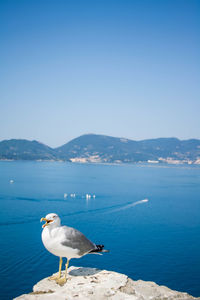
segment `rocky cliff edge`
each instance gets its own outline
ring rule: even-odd
[[[181,300],[200,299],[200,298],[195,298],[186,293],[183,293],[172,290],[164,286],[160,286],[153,282],[146,282],[141,280],[135,281],[127,277],[126,275],[110,271],[102,270],[92,268],[72,267],[69,268],[69,273],[67,282],[62,286],[58,285],[56,282],[46,278],[38,282],[33,288],[33,292],[19,296],[14,300],[69,300],[73,299],[90,300],[130,300],[128,299],[137,300],[170,300],[177,299]]]

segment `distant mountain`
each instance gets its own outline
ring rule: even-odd
[[[56,159],[57,157],[55,150],[37,141],[30,141],[22,139],[12,139],[10,140],[5,140],[1,142],[0,143],[0,159],[29,160],[47,160]]]
[[[76,162],[86,162],[109,163],[126,163],[145,162],[156,163],[160,162],[173,163],[200,163],[200,140],[195,139],[185,140],[182,141],[176,138],[163,138],[135,141],[123,138],[119,138],[102,135],[86,134],[74,139],[62,146],[54,149],[36,141],[18,140],[5,140],[0,143],[0,159],[8,159],[39,160],[60,160]]]
[[[73,161],[108,162],[110,163],[117,162],[129,163],[150,161],[154,162],[158,161],[161,162],[167,162],[170,160],[175,163],[175,160],[183,162],[187,161],[196,161],[200,156],[200,140],[191,139],[182,141],[176,138],[162,138],[139,141],[135,141],[123,138],[118,138],[101,135],[87,134],[74,139],[66,144],[56,149],[56,150],[61,158],[66,158]]]

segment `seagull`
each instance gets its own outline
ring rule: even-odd
[[[61,226],[61,221],[58,215],[54,213],[49,213],[45,218],[41,218],[40,222],[45,221],[46,223],[41,227],[43,228],[42,235],[42,241],[46,249],[51,253],[60,258],[59,263],[59,271],[57,276],[51,276],[50,279],[55,281],[60,285],[64,284],[67,280],[67,271],[69,264],[70,259],[75,258],[79,258],[85,255],[90,253],[99,254],[102,252],[108,252],[108,250],[104,250],[104,245],[97,245],[92,242],[82,233],[74,228],[66,226]],[[64,277],[62,279],[61,276],[62,262],[63,262],[62,258],[67,258],[67,260]]]

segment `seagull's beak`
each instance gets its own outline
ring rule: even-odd
[[[53,220],[49,220],[45,218],[41,218],[40,221],[40,222],[45,221],[46,223],[42,225],[42,229],[43,228],[49,224],[51,222],[53,222]]]

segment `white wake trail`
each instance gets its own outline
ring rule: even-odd
[[[147,198],[136,202],[134,202],[129,204],[121,207],[119,208],[114,209],[110,211],[109,212],[109,213],[116,212],[130,208],[135,206],[141,204],[148,202],[149,201]]]

